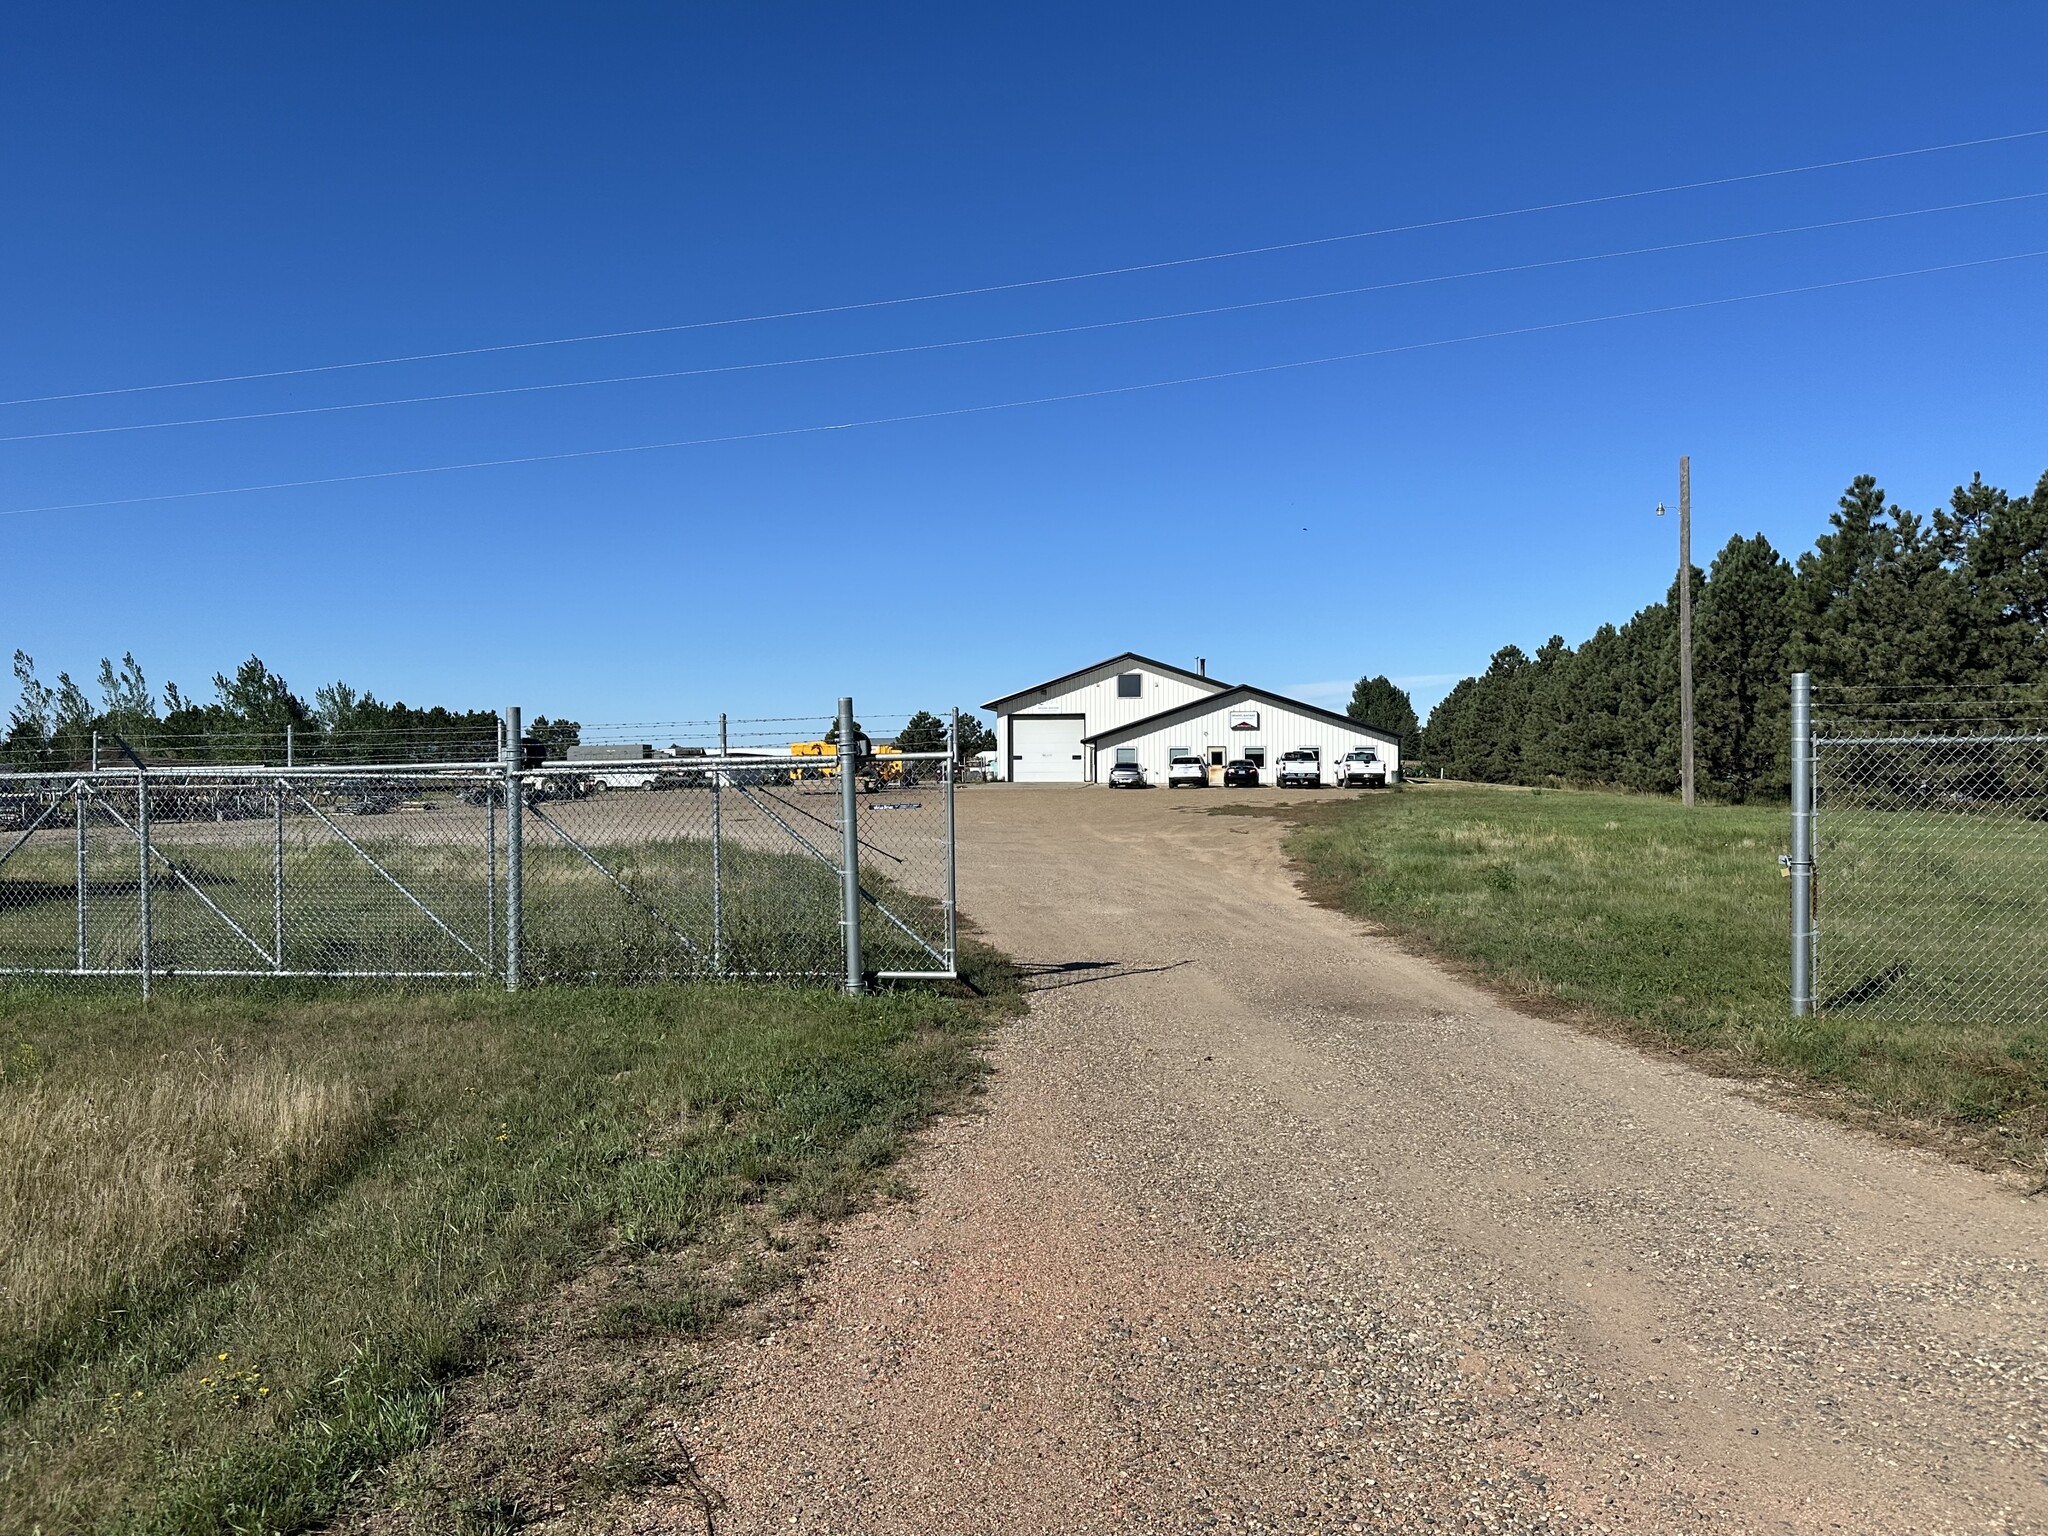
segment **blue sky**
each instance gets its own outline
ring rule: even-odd
[[[2024,490],[2047,466],[2048,259],[2029,259],[1603,323],[1565,323],[2047,249],[2048,149],[2040,138],[928,302],[224,384],[0,406],[0,644],[81,676],[123,649],[188,692],[253,650],[305,692],[338,677],[400,699],[628,721],[819,712],[851,690],[869,718],[984,699],[1127,648],[1330,702],[1364,672],[1409,679],[1424,706],[1503,642],[1579,637],[1661,595],[1672,569],[1677,455],[1692,454],[1700,559],[1738,532],[1803,549],[1855,473],[1924,508],[1972,473]],[[0,399],[12,400],[833,307],[1298,242],[2048,128],[2023,62],[2048,56],[2048,13],[2035,6],[1724,6],[1707,26],[1657,7],[560,7],[478,6],[14,7],[0,36]],[[17,510],[704,438],[712,445],[70,510]],[[315,407],[721,367],[726,373],[344,411]],[[1078,327],[1099,329],[838,361],[748,366]],[[1149,390],[1126,387],[1362,352],[1384,355]],[[94,429],[289,410],[311,414],[140,431]],[[949,415],[964,408],[1123,389],[1049,404]]]

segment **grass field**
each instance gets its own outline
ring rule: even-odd
[[[448,784],[423,783],[396,810],[352,816],[335,804],[287,797],[283,815],[224,821],[161,819],[151,824],[151,966],[185,973],[280,970],[374,974],[487,974],[503,963],[504,813],[464,802]],[[832,978],[843,971],[836,798],[789,786],[726,794],[719,823],[716,905],[710,792],[618,792],[530,808],[524,840],[524,972],[530,979],[623,982],[752,976]],[[87,802],[82,915],[75,808],[68,803],[8,857],[0,877],[0,968],[136,970],[141,952],[141,884],[133,806],[107,797]],[[944,944],[944,799],[928,785],[862,801],[865,964],[872,970],[933,970]]]
[[[146,1008],[130,998],[0,989],[0,1531],[293,1532],[328,1519],[366,1475],[423,1444],[455,1383],[489,1361],[517,1312],[593,1264],[632,1281],[600,1326],[620,1334],[691,1334],[791,1269],[763,1260],[790,1222],[832,1217],[868,1196],[909,1130],[968,1090],[977,1073],[974,1039],[988,1006],[908,991],[855,1000],[823,991],[714,985],[623,990],[355,994],[307,986],[285,994],[169,991]],[[495,1529],[491,1497],[443,1486],[439,1529]],[[659,1470],[600,1457],[576,1473],[608,1488]],[[730,1271],[716,1288],[702,1282],[714,1261]]]
[[[1417,787],[1314,812],[1289,841],[1318,897],[1472,967],[1511,996],[1579,1011],[1729,1069],[1825,1086],[1895,1122],[1944,1128],[1955,1146],[1984,1157],[2039,1165],[2048,1125],[2048,1028],[2005,1013],[1944,1006],[1919,1012],[1896,997],[1843,1003],[1815,1018],[1789,1015],[1789,892],[1777,860],[1789,843],[1784,809],[1702,806],[1689,813],[1672,800],[1620,794],[1465,786]],[[1911,960],[1930,975],[1943,965],[1943,931],[1971,934],[1981,953],[2042,954],[2038,901],[1998,912],[1932,910],[1917,892],[1927,921],[1885,925],[1918,946]],[[1822,941],[1849,888],[1822,873]],[[1986,921],[2005,923],[2003,935],[1985,934]]]

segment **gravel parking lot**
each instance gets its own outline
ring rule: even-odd
[[[719,1532],[1500,1531],[2047,1531],[2043,1213],[2008,1184],[1760,1103],[1736,1086],[1509,1009],[1296,893],[1273,820],[1204,814],[1227,797],[992,785],[961,793],[963,908],[1032,974],[1033,1008],[1000,1039],[986,1113],[944,1124],[910,1166],[919,1200],[858,1218],[813,1277],[795,1322],[773,1337],[718,1347],[722,1390],[678,1426],[724,1501]],[[646,1507],[644,1529],[702,1530],[693,1502]]]

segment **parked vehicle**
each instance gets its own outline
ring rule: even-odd
[[[1340,787],[1385,787],[1388,781],[1387,766],[1375,749],[1362,747],[1349,750],[1335,766],[1335,778]]]
[[[1275,780],[1279,787],[1321,787],[1323,782],[1320,748],[1315,747],[1291,749],[1281,755]]]
[[[1185,786],[1198,787],[1208,787],[1208,769],[1200,758],[1192,755],[1182,755],[1170,759],[1166,781],[1170,789]]]
[[[1226,787],[1258,787],[1261,781],[1259,766],[1248,759],[1229,761],[1224,770],[1223,782]]]
[[[1111,768],[1107,781],[1108,786],[1112,788],[1136,788],[1147,787],[1142,769],[1135,763],[1117,763]]]

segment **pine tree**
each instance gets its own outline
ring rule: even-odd
[[[2044,475],[2031,497],[2014,498],[1974,476],[1969,486],[1956,487],[1948,509],[1933,513],[1933,536],[1944,565],[1954,573],[1956,604],[1969,641],[1957,667],[1965,683],[1994,686],[2026,683],[2048,670],[2048,475]]]
[[[1422,755],[1444,775],[1460,779],[1474,777],[1466,760],[1464,720],[1479,679],[1467,677],[1456,684],[1432,711],[1421,737]]]
[[[1569,710],[1568,691],[1575,655],[1560,635],[1554,635],[1539,648],[1522,682],[1522,713],[1518,745],[1518,780],[1538,784],[1565,776],[1565,748]]]
[[[895,744],[902,752],[944,752],[948,735],[945,723],[937,716],[928,711],[920,710],[912,715],[895,737]]]
[[[1783,793],[1786,777],[1785,742],[1794,577],[1791,568],[1760,533],[1749,540],[1734,536],[1715,558],[1695,613],[1697,762],[1704,783],[1720,795],[1739,802],[1764,792]]]
[[[1403,759],[1415,752],[1419,738],[1419,724],[1410,695],[1385,675],[1361,678],[1356,684],[1345,713],[1359,723],[1398,736]]]
[[[959,711],[958,718],[956,750],[960,761],[969,762],[979,753],[995,750],[996,738],[994,730],[968,711]]]
[[[1516,783],[1521,775],[1521,729],[1525,712],[1530,658],[1517,646],[1511,644],[1496,651],[1474,691],[1466,727],[1470,776],[1489,782]]]
[[[1615,625],[1605,623],[1577,650],[1561,680],[1562,720],[1557,739],[1557,775],[1570,782],[1611,784],[1620,782],[1632,720],[1625,715],[1629,651]]]

